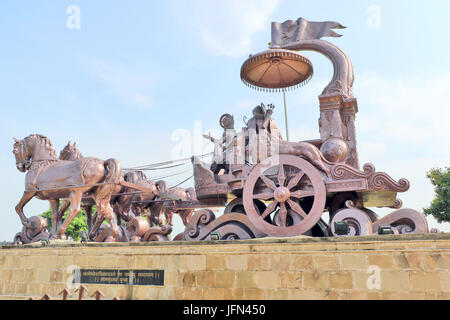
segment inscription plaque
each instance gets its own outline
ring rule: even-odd
[[[92,284],[104,284],[127,285],[147,285],[164,286],[164,270],[122,270],[100,269],[81,269],[74,272],[73,283]]]

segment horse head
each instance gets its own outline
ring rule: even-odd
[[[75,142],[72,146],[70,140],[67,145],[61,150],[59,158],[60,160],[64,160],[73,161],[83,157],[83,156],[79,150],[77,148]]]
[[[32,134],[21,140],[14,138],[15,143],[13,148],[13,152],[16,158],[16,165],[18,170],[22,172],[27,171],[30,167],[32,161],[37,161],[58,160],[55,150],[50,140],[46,137],[42,135],[38,134]]]
[[[127,172],[125,175],[124,179],[127,181],[147,188],[153,190],[152,192],[148,192],[142,193],[140,195],[140,200],[153,200],[157,194],[158,190],[156,185],[152,180],[148,179],[143,171],[133,171],[131,172]]]
[[[30,160],[32,155],[24,140],[19,140],[15,138],[13,138],[15,142],[13,148],[13,153],[15,156],[17,169],[21,172],[26,172],[30,166],[31,165],[31,161]]]

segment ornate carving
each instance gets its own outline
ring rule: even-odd
[[[392,191],[403,192],[407,191],[411,185],[407,179],[401,179],[397,182],[391,178],[387,173],[379,172],[370,177],[369,182],[369,189],[376,191],[388,190]]]
[[[402,200],[397,198],[395,201],[395,204],[391,207],[390,208],[394,209],[398,209],[402,208],[403,204],[403,201]]]
[[[360,209],[354,208],[347,208],[338,211],[332,218],[330,223],[331,231],[334,236],[341,236],[336,233],[335,227],[335,223],[343,221],[347,223],[349,232],[346,236],[360,236],[369,235],[373,233],[372,225],[372,221],[369,215],[364,211]]]
[[[344,164],[338,164],[334,165],[331,169],[331,176],[336,180],[341,180],[355,178],[363,178],[367,179],[375,173],[375,167],[374,165],[369,163],[370,164],[365,164],[363,167],[363,172],[360,171],[348,165]]]
[[[344,164],[335,164],[331,169],[331,175],[334,180],[341,180],[355,178],[362,178],[367,179],[368,183],[368,189],[372,191],[380,191],[387,190],[385,191],[404,192],[409,189],[410,185],[409,181],[406,179],[401,179],[397,182],[391,178],[388,174],[381,172],[376,172],[374,164],[365,164],[363,167],[363,172],[360,171],[348,165]]]
[[[143,236],[142,237],[141,241],[147,241],[145,242],[156,241],[169,241],[168,235],[172,232],[172,228],[169,224],[164,226],[158,227],[153,227],[147,230]]]
[[[364,179],[348,179],[350,180],[330,181],[326,182],[326,187],[328,192],[335,192],[356,191],[362,191],[367,190],[367,181]]]
[[[142,217],[134,217],[127,223],[126,228],[128,235],[128,237],[129,241],[134,242],[139,242],[144,234],[150,229],[149,223],[148,223],[147,219],[146,219]]]
[[[159,227],[150,227],[147,221],[141,217],[137,217],[132,219],[128,222],[126,227],[122,226],[119,226],[119,238],[114,236],[112,226],[109,224],[102,224],[97,233],[93,237],[93,241],[98,242],[138,242],[161,241],[169,241],[168,235],[171,233],[172,229],[171,225],[166,225]]]
[[[393,234],[417,234],[428,233],[428,225],[424,215],[416,211],[409,209],[402,209],[395,211],[380,219],[377,219],[373,212],[365,208],[358,209],[354,208],[349,208],[340,210],[334,215],[331,221],[331,230],[333,235],[337,236],[334,229],[334,222],[344,221],[348,223],[349,229],[349,235],[361,235],[378,234],[378,228],[385,225],[390,226]]]
[[[16,244],[25,244],[49,238],[49,234],[50,233],[46,232],[47,226],[47,220],[40,216],[34,216],[29,218],[29,222],[31,226],[30,228],[23,226],[22,231],[16,234],[13,242]]]
[[[325,117],[328,122],[331,122],[333,118],[333,115],[334,111],[330,110],[324,112]]]
[[[94,234],[90,234],[92,241],[97,242],[128,242],[127,232],[125,228],[122,226],[118,226],[118,232],[116,235],[113,231],[113,228],[111,224],[107,223],[103,224],[102,224]]]
[[[195,213],[193,217],[191,218],[190,223],[186,228],[183,237],[184,240],[198,241],[199,240],[213,240],[212,234],[216,236],[221,240],[231,240],[257,238],[266,236],[255,227],[250,221],[246,215],[239,213],[233,213],[225,214],[216,219],[214,213],[210,210],[202,210]]]
[[[373,231],[377,232],[379,226],[384,225],[389,225],[392,227],[397,229],[400,234],[407,234],[412,233],[417,234],[428,233],[428,224],[426,218],[423,214],[418,212],[414,210],[405,208],[406,209],[400,209],[393,212],[374,222],[373,227]]]

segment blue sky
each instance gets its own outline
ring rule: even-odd
[[[270,39],[270,21],[280,22],[301,17],[315,21],[335,20],[348,27],[340,32],[344,37],[328,39],[342,48],[351,57],[355,71],[354,91],[359,103],[357,119],[357,138],[361,164],[370,162],[397,179],[404,177],[411,181],[411,190],[399,196],[406,206],[419,210],[428,205],[433,197],[433,188],[424,175],[429,168],[449,165],[450,153],[449,138],[450,64],[447,20],[450,7],[449,1],[350,1],[291,1],[287,0],[237,1],[22,1],[3,0],[0,4],[0,107],[2,111],[0,131],[0,163],[2,167],[0,240],[10,240],[22,227],[14,209],[23,191],[24,175],[17,171],[12,151],[13,137],[22,138],[31,133],[40,133],[49,137],[59,152],[69,140],[75,141],[84,155],[102,158],[117,158],[126,167],[168,160],[176,157],[179,133],[190,133],[193,139],[199,140],[201,132],[219,133],[218,118],[225,112],[234,114],[238,128],[243,125],[242,116],[251,114],[252,107],[260,102],[273,103],[277,106],[274,116],[283,129],[282,96],[252,90],[243,85],[239,78],[240,67],[249,54],[265,50]],[[304,52],[314,65],[315,74],[308,85],[287,94],[290,122],[291,140],[304,140],[318,137],[318,96],[332,76],[331,63],[319,54]],[[66,22],[70,15],[66,11],[71,4],[80,7],[80,29],[68,30]],[[49,207],[46,201],[32,200],[25,210],[27,217],[39,213]],[[190,175],[188,171],[167,181],[173,185]],[[371,24],[374,7],[379,13],[378,25]],[[437,227],[450,232],[448,223]],[[197,153],[192,148],[184,152]],[[431,219],[430,225],[437,226]]]

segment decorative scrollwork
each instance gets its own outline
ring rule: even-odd
[[[401,179],[397,182],[390,177],[390,176],[385,173],[379,172],[381,173],[377,173],[370,177],[369,182],[369,189],[376,191],[388,190],[400,192],[404,192],[408,190],[410,186],[409,180],[405,179]]]
[[[404,208],[395,211],[387,215],[373,223],[373,229],[375,233],[380,225],[389,225],[397,230],[401,234],[419,234],[428,233],[428,224],[425,216],[421,213],[411,209]]]
[[[363,171],[360,171],[348,165],[340,163],[335,165],[331,168],[331,176],[336,180],[342,180],[354,178],[366,178],[366,179],[373,175],[375,172],[375,166],[372,164],[365,164],[363,167]]]
[[[368,186],[369,190],[374,191],[380,191],[387,190],[385,191],[404,192],[409,189],[410,185],[409,180],[401,178],[398,182],[393,179],[387,174],[383,172],[376,172],[374,164],[365,164],[363,167],[363,171],[360,171],[350,166],[345,164],[340,163],[335,165],[331,169],[331,175],[334,180],[340,180],[356,178],[365,178],[368,182]]]
[[[142,239],[141,238],[150,228],[148,221],[145,218],[141,217],[134,217],[127,223],[126,228],[128,235],[129,240],[132,242],[138,242]]]
[[[216,219],[214,213],[210,210],[202,210],[195,213],[191,219],[189,224],[186,228],[183,236],[183,240],[197,241],[202,240],[214,240],[211,234],[215,234],[220,240],[231,240],[257,238],[264,237],[265,235],[255,228],[246,215],[239,213],[233,213],[225,214]]]
[[[165,226],[157,227],[153,227],[148,229],[143,236],[142,235],[141,241],[145,242],[156,241],[169,241],[168,235],[172,232],[172,227],[169,225],[163,225]]]
[[[395,201],[394,205],[389,208],[395,209],[399,209],[402,208],[403,204],[403,201],[402,200],[397,198]]]

